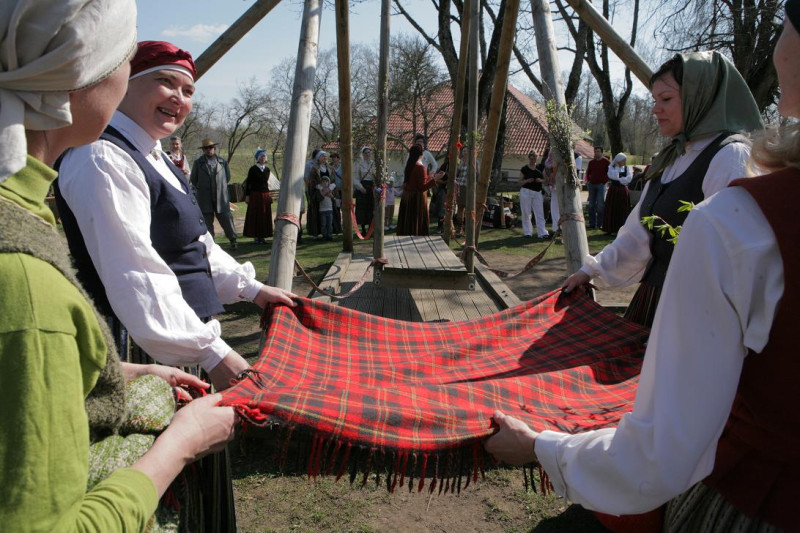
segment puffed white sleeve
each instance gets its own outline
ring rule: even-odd
[[[74,213],[87,248],[105,289],[112,308],[138,345],[157,361],[171,365],[199,364],[207,371],[213,369],[231,349],[221,338],[220,323],[214,319],[204,324],[185,301],[176,276],[152,246],[150,236],[151,217],[149,189],[142,173],[129,156],[107,141],[97,141],[93,144],[71,150],[62,162],[59,179],[61,192]]]
[[[597,286],[601,288],[625,286],[637,283],[641,278],[651,258],[650,247],[651,234],[641,222],[640,208],[641,200],[632,209],[623,226],[619,229],[616,239],[609,244],[600,252],[594,256],[588,255],[584,258],[584,264],[581,270],[592,278]],[[651,182],[647,182],[644,187],[641,198],[645,198]]]
[[[219,246],[208,232],[199,238],[205,246],[217,295],[223,304],[228,304],[240,301],[253,301],[260,290],[264,285],[255,279],[256,271],[251,262],[239,263]]]

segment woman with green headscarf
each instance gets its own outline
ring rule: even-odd
[[[742,134],[764,128],[758,108],[744,80],[732,64],[718,52],[697,52],[677,55],[662,65],[649,81],[654,101],[653,112],[658,121],[660,134],[671,138],[670,142],[660,150],[648,172],[646,185],[639,203],[635,206],[615,240],[595,256],[587,256],[583,267],[567,279],[563,288],[568,292],[593,280],[598,287],[616,287],[629,285],[639,281],[640,285],[626,313],[626,317],[645,326],[651,327],[674,245],[657,231],[647,229],[641,221],[642,217],[656,215],[674,227],[682,224],[688,213],[678,211],[682,201],[697,203],[726,187],[732,180],[745,176],[750,147],[748,139]]]

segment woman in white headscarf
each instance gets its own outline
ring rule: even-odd
[[[231,408],[216,407],[219,395],[195,401],[177,413],[169,427],[131,467],[118,469],[87,491],[90,430],[116,432],[125,413],[123,382],[145,373],[156,373],[174,385],[205,386],[193,377],[175,369],[120,365],[106,327],[73,276],[62,240],[44,198],[56,173],[50,168],[64,149],[94,140],[100,134],[126,91],[130,56],[134,50],[136,10],[133,0],[88,0],[65,2],[38,0],[13,0],[0,3],[0,273],[5,281],[0,287],[0,404],[0,464],[4,465],[0,475],[0,525],[7,531],[65,531],[94,529],[101,531],[143,531],[148,525],[159,498],[186,464],[231,439],[235,415]]]
[[[631,210],[628,186],[632,178],[632,172],[627,163],[627,156],[623,153],[618,153],[611,162],[608,170],[609,186],[605,200],[604,217],[602,227],[604,232],[615,235],[624,224]]]

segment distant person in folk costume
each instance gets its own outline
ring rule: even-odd
[[[307,227],[308,231],[316,240],[320,240],[324,238],[323,230],[320,215],[320,201],[319,188],[323,177],[327,177],[330,183],[334,182],[334,172],[332,168],[328,163],[328,153],[323,151],[318,151],[314,158],[314,163],[309,170],[308,187],[308,193],[309,201],[307,217]],[[333,233],[341,233],[341,223],[338,221],[333,221]],[[340,219],[338,206],[333,205],[333,217]]]
[[[668,501],[663,522],[655,525],[665,532],[797,531],[797,503],[800,499],[798,451],[800,447],[800,389],[796,382],[798,367],[796,329],[800,314],[800,224],[794,204],[785,199],[800,196],[800,127],[795,121],[756,139],[752,152],[753,167],[770,174],[737,181],[696,206],[685,221],[667,277],[663,296],[650,335],[633,412],[624,416],[618,427],[572,435],[548,431],[538,433],[521,422],[496,411],[494,419],[501,431],[486,442],[486,449],[498,459],[515,465],[539,460],[559,494],[586,507],[614,514],[641,513]],[[786,117],[800,118],[800,0],[786,1],[786,19],[773,56],[781,91],[777,110]]]
[[[216,407],[220,394],[194,400],[178,411],[154,443],[140,446],[141,456],[114,468],[103,480],[88,489],[90,446],[100,427],[109,433],[118,431],[130,406],[123,387],[136,376],[148,374],[166,378],[166,393],[172,402],[170,385],[204,387],[196,378],[173,368],[121,363],[102,319],[76,280],[64,244],[44,199],[56,175],[51,166],[65,149],[97,139],[125,94],[130,69],[129,60],[136,47],[136,6],[132,0],[90,0],[78,2],[54,2],[39,0],[9,0],[0,4],[0,48],[4,51],[0,69],[0,247],[0,314],[3,318],[0,330],[0,486],[0,529],[7,531],[144,531],[151,526],[158,500],[187,465],[232,439],[236,415],[232,408]]]
[[[197,200],[206,222],[206,226],[211,235],[215,236],[214,217],[218,220],[233,250],[237,250],[237,237],[234,220],[231,211],[228,187],[231,177],[228,161],[216,154],[217,143],[209,138],[205,138],[202,143],[203,155],[194,162],[190,176],[190,181],[195,190]]]
[[[195,69],[190,53],[161,41],[142,41],[133,59],[128,91],[99,141],[69,150],[63,158],[56,189],[63,215],[65,232],[83,284],[114,322],[119,322],[143,350],[156,361],[172,365],[201,365],[216,388],[225,389],[250,364],[221,338],[220,323],[211,316],[225,312],[222,304],[250,300],[262,307],[274,301],[293,305],[291,292],[263,285],[255,279],[255,270],[250,263],[239,264],[216,244],[206,226],[206,221],[183,173],[160,151],[158,139],[174,133],[192,109]],[[211,498],[204,508],[208,528],[224,532],[236,524],[229,479],[225,474],[224,454],[209,458],[201,471],[204,494]]]
[[[429,176],[422,160],[423,156],[423,149],[417,144],[413,144],[410,149],[404,172],[405,177],[398,218],[397,235],[407,235],[420,236],[429,234],[429,215],[427,203],[427,192],[430,188],[434,187],[445,173],[439,172],[434,176]]]
[[[356,176],[353,181],[355,201],[355,211],[357,224],[361,227],[361,234],[365,236],[373,220],[375,203],[374,194],[374,182],[376,174],[375,164],[372,158],[372,148],[366,145],[361,148],[361,157],[356,167]]]
[[[273,237],[273,226],[271,205],[272,201],[269,188],[269,183],[271,171],[267,165],[267,155],[265,150],[258,148],[254,155],[256,162],[249,170],[244,186],[245,201],[247,205],[247,209],[243,232],[243,236],[254,238],[255,244],[265,244],[267,238]]]
[[[641,282],[626,312],[627,318],[649,327],[653,319],[674,245],[657,231],[649,231],[641,220],[643,216],[657,215],[673,226],[680,226],[688,213],[678,213],[681,200],[697,203],[726,187],[729,182],[746,174],[746,163],[750,149],[748,139],[738,133],[760,130],[763,126],[757,106],[745,82],[732,64],[718,52],[697,52],[677,55],[660,67],[651,79],[651,90],[654,100],[653,112],[658,119],[660,135],[673,138],[659,153],[645,176],[647,181],[638,204],[633,208],[624,225],[619,229],[616,239],[595,256],[586,256],[583,267],[567,279],[565,287],[571,289],[587,284],[590,280],[599,288],[625,286]]]
[[[177,136],[171,136],[169,139],[169,150],[167,153],[170,159],[176,167],[184,173],[187,178],[190,174],[190,169],[188,159],[183,151],[181,138]]]
[[[604,232],[615,235],[624,224],[630,212],[630,194],[627,186],[631,181],[633,176],[631,168],[627,164],[627,156],[623,153],[619,153],[614,157],[608,170],[609,185],[605,200],[604,215],[602,227]]]

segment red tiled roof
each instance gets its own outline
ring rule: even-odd
[[[428,136],[428,149],[435,153],[448,144],[453,110],[453,95],[451,87],[448,83],[444,83],[424,102],[414,110],[400,108],[391,112],[387,120],[387,150],[392,151],[403,151],[411,144],[415,133],[422,132]],[[513,85],[508,84],[509,99],[507,103],[505,156],[525,155],[533,148],[541,154],[549,145],[546,120],[543,106],[518,90]],[[581,139],[576,142],[576,151],[585,157],[591,158],[593,154],[592,144]],[[338,141],[331,141],[322,147],[327,150],[338,148]],[[579,137],[581,130],[575,125],[575,136]],[[485,129],[485,121],[480,128]]]

